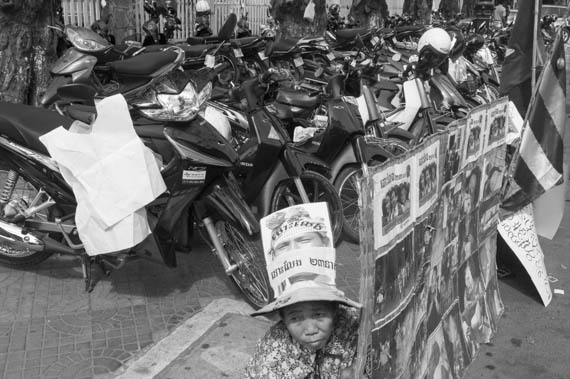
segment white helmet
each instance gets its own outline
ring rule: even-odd
[[[432,28],[423,33],[418,42],[417,47],[418,54],[421,54],[423,49],[430,48],[441,54],[446,55],[450,53],[452,45],[451,39],[448,33],[444,29],[435,27],[437,28]]]
[[[448,32],[441,28],[431,28],[425,32],[420,38],[417,45],[418,55],[418,69],[421,71],[432,69],[437,67],[444,63],[449,56],[452,46],[452,42]]]
[[[210,10],[210,6],[208,1],[204,0],[199,0],[196,4],[196,12],[209,12]]]

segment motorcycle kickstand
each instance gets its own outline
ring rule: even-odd
[[[99,266],[105,276],[109,276],[111,272],[109,269],[99,257],[91,257],[85,254],[81,256],[82,266],[83,275],[85,283],[85,292],[91,293],[95,286],[98,281],[96,278],[93,278],[92,267],[93,269],[93,263],[97,263],[96,267]]]

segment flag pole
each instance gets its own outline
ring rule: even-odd
[[[531,78],[531,86],[532,92],[533,94],[535,89],[536,83],[536,77],[537,55],[538,52],[537,47],[537,33],[540,33],[538,21],[539,8],[540,0],[535,0],[534,15],[534,26],[533,30],[535,31],[533,34],[533,46],[532,55]]]

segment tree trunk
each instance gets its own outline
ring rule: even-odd
[[[361,27],[378,27],[383,25],[383,21],[388,15],[388,8],[385,0],[353,0],[353,2],[349,13],[359,22]]]
[[[464,0],[463,2],[463,6],[461,11],[465,16],[466,17],[470,17],[474,16],[475,13],[474,10],[476,2],[476,0]]]
[[[55,24],[55,10],[62,5],[60,0],[0,0],[0,64],[2,68],[0,76],[0,101],[31,104],[36,105],[40,96],[46,88],[50,78],[49,71],[51,64],[56,58],[55,52],[56,38],[55,32],[46,26]]]
[[[427,24],[431,23],[431,15],[433,0],[404,0],[402,13],[405,14],[411,15],[418,23]]]
[[[459,4],[457,0],[441,0],[439,7],[439,9],[441,16],[445,19],[450,19],[456,16],[456,14],[460,12],[459,8]]]
[[[326,0],[271,0],[272,17],[279,22],[280,33],[281,37],[291,37],[295,38],[311,36],[322,36],[327,27],[327,15],[325,6]],[[309,1],[313,1],[315,5],[315,15],[312,23],[304,19],[304,12]]]

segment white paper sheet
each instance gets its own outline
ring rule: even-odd
[[[147,148],[137,136],[132,123],[126,102],[121,94],[104,99],[96,105],[98,117],[89,130],[80,124],[73,125],[68,131],[60,127],[40,137],[52,157],[56,160],[65,179],[72,187],[78,204],[76,215],[76,222],[81,239],[88,254],[93,255],[111,252],[131,247],[142,241],[150,232],[144,207],[166,190],[166,186],[160,174],[157,163],[151,150]]]
[[[540,245],[535,226],[531,203],[519,211],[514,213],[499,223],[498,230],[505,241],[518,258],[525,268],[534,284],[543,302],[544,306],[548,306],[552,299],[552,292],[546,268],[544,262],[544,255]]]

